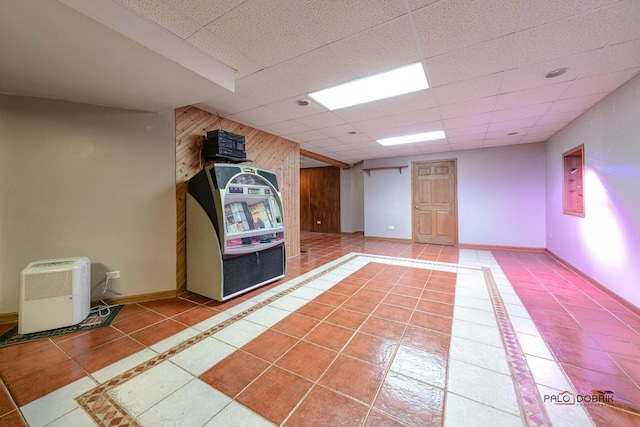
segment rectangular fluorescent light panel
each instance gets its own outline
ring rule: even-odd
[[[433,132],[429,132],[410,135],[401,136],[382,139],[377,140],[377,142],[384,146],[405,144],[410,143],[429,141],[446,138],[444,131],[435,131]]]
[[[309,94],[308,95],[330,110],[338,109],[409,93],[428,88],[428,84],[422,63],[418,62],[413,64],[394,69],[389,71],[355,80],[336,86]]]

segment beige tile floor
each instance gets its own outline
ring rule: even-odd
[[[111,326],[88,332],[0,348],[0,375],[4,384],[0,401],[0,424],[37,426],[140,425],[146,426],[377,425],[463,426],[474,425],[509,426],[552,425],[559,426],[640,425],[640,415],[602,404],[563,404],[549,399],[561,397],[578,399],[591,394],[592,389],[612,390],[632,401],[640,402],[638,355],[640,351],[640,317],[542,253],[467,250],[448,247],[371,240],[355,236],[302,233],[303,255],[288,261],[287,278],[221,304],[190,293],[175,299],[126,306]]]

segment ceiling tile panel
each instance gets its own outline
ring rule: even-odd
[[[434,87],[471,79],[477,77],[503,71],[507,62],[507,58],[513,39],[513,34],[452,52],[433,57],[426,60],[429,80]]]
[[[465,143],[450,143],[451,150],[456,151],[462,150],[466,150],[482,148],[483,146],[483,141],[471,141],[473,142]]]
[[[558,124],[563,126],[574,120],[580,113],[577,111],[571,111],[562,113],[554,114],[547,114],[539,118],[536,124],[537,126],[541,126],[553,124]]]
[[[496,97],[493,96],[489,97],[481,98],[454,104],[445,105],[439,108],[442,118],[445,119],[456,117],[472,115],[490,111],[493,109]]]
[[[164,3],[160,0],[122,0],[122,4],[130,8],[139,14],[154,22],[180,38],[185,39],[196,32],[200,27],[195,21],[187,17]]]
[[[475,134],[455,136],[448,136],[447,141],[452,145],[463,145],[475,143],[481,145],[484,138],[485,133],[480,134]]]
[[[528,2],[524,16],[521,25],[521,29],[526,29],[555,21],[605,6],[609,4],[614,3],[619,0],[564,0],[560,1],[556,0],[535,0]]]
[[[360,132],[364,132],[367,133],[380,130],[392,128],[392,119],[387,117],[383,117],[374,119],[361,121],[352,123],[355,128]]]
[[[418,146],[418,144],[407,144],[409,145],[398,146],[394,146],[390,147],[390,151],[394,153],[395,156],[409,156],[422,154],[422,147]]]
[[[486,124],[474,126],[459,128],[448,130],[445,132],[448,137],[454,137],[468,135],[477,135],[484,136],[488,127],[487,123]]]
[[[390,116],[396,126],[403,126],[416,124],[423,123],[429,123],[441,120],[440,119],[439,109],[435,108],[428,108],[408,112],[401,114],[397,114]]]
[[[267,70],[262,70],[247,76],[236,81],[235,93],[245,98],[255,100],[261,104],[268,104],[294,97],[298,94],[288,86],[282,83],[279,79],[275,77]]]
[[[431,89],[428,89],[393,97],[381,100],[376,103],[380,106],[379,111],[384,115],[392,115],[434,107],[437,105],[435,98],[435,92]]]
[[[640,39],[610,46],[605,51],[600,54],[593,65],[587,69],[581,77],[591,76],[640,67]]]
[[[362,151],[368,151],[368,150],[381,147],[381,145],[376,141],[369,138],[368,139],[368,140],[364,142],[355,142],[348,144],[355,149]]]
[[[439,115],[438,110],[434,108],[417,110],[416,110],[402,114],[398,114],[390,116],[381,117],[353,123],[353,124],[359,131],[366,132],[377,130],[402,127],[405,126],[439,121]]]
[[[305,96],[295,96],[290,98],[285,99],[272,103],[266,105],[268,108],[292,119],[298,119],[323,113],[326,109]],[[301,106],[296,103],[300,100],[305,100],[309,101],[309,104],[305,106]]]
[[[437,2],[441,0],[409,0],[409,5],[411,10],[414,11],[421,8]]]
[[[361,143],[367,143],[371,142],[369,137],[362,133],[356,133],[358,134],[340,136],[333,138],[344,144],[347,144],[355,149],[360,148],[354,145],[356,144]]]
[[[285,121],[264,126],[260,129],[269,133],[277,135],[286,135],[298,133],[310,130],[309,128],[303,125],[296,121],[292,120]]]
[[[357,122],[373,118],[381,117],[385,116],[385,111],[381,106],[379,102],[370,102],[364,104],[333,110],[333,113],[338,117],[346,122]]]
[[[617,35],[613,43],[616,44],[623,42],[634,40],[640,38],[640,12],[636,12],[634,16],[630,19],[623,31]]]
[[[509,0],[450,0],[436,3],[418,10],[413,13],[418,35],[422,42],[425,56],[430,57],[474,45],[486,41],[504,36],[515,32],[520,12],[520,2]]]
[[[613,91],[637,74],[640,70],[640,68],[635,68],[622,71],[606,74],[583,78],[574,81],[568,89],[562,94],[561,99],[569,98],[573,98],[601,93],[609,93]]]
[[[319,140],[326,139],[326,136],[319,132],[314,130],[298,133],[287,135],[296,141],[301,142],[309,142]]]
[[[510,92],[554,84],[575,79],[596,56],[597,51],[587,51],[579,54],[553,60],[507,71],[502,89],[503,92]],[[552,79],[549,79],[545,77],[548,72],[562,68],[567,68],[566,73]]]
[[[261,69],[261,66],[247,57],[242,53],[230,45],[213,34],[209,30],[202,28],[186,40],[188,42],[208,55],[216,59],[237,71],[236,79],[249,75]]]
[[[293,12],[280,1],[270,0],[257,0],[249,2],[245,2],[242,6],[223,16],[206,27],[219,38],[232,45],[265,68],[279,63],[300,55],[321,46],[320,42],[308,33],[307,28]]]
[[[495,122],[490,123],[488,128],[488,132],[497,132],[502,131],[505,133],[503,134],[519,131],[519,129],[526,128],[533,126],[537,121],[539,117],[529,117],[531,118],[520,119],[507,121]]]
[[[555,124],[546,124],[548,125],[535,126],[531,128],[527,135],[534,134],[542,134],[555,133],[561,129],[561,125]]]
[[[304,54],[287,60],[269,68],[270,71],[293,88],[299,93],[308,93],[342,83],[354,78],[350,73],[347,67],[338,60],[339,56],[332,46],[325,46],[311,51]]]
[[[496,138],[492,139],[485,139],[483,143],[483,147],[493,147],[510,145],[514,144],[513,140],[512,140],[508,138]]]
[[[366,76],[420,61],[422,57],[419,45],[416,40],[408,16],[399,18],[333,43],[331,46],[336,53],[337,61],[347,67],[351,73],[352,79]],[[372,44],[372,40],[377,41]]]
[[[286,117],[276,113],[263,106],[233,114],[229,116],[230,119],[242,123],[250,123],[256,127],[260,127],[278,122],[285,121]]]
[[[607,7],[546,25],[533,28],[520,32],[516,35],[516,43],[512,55],[510,66],[514,68],[529,65],[604,47],[624,25],[628,19],[629,14],[633,12],[634,7],[629,2],[619,2]]]
[[[523,138],[521,142],[529,141],[532,142],[535,140],[530,137],[534,136],[538,139],[545,138],[545,140],[556,133],[560,130],[562,126],[553,124],[551,125],[547,125],[532,127],[529,131]]]
[[[352,155],[357,154],[361,155],[361,153],[359,150],[355,149],[350,146],[343,144],[340,144],[329,147],[328,148],[328,149],[335,153],[345,154],[349,154]]]
[[[541,116],[547,111],[552,104],[551,102],[544,103],[520,107],[516,107],[511,109],[494,111],[491,118],[493,122],[497,122]]]
[[[594,104],[605,96],[606,96],[606,93],[597,94],[581,97],[568,99],[564,99],[554,102],[550,109],[548,110],[548,114],[556,114],[571,111],[585,111]]]
[[[444,105],[481,98],[489,97],[496,94],[500,85],[502,77],[502,73],[496,73],[494,74],[452,84],[434,88],[437,100],[440,105]]]
[[[458,117],[450,119],[443,120],[445,130],[449,130],[464,127],[486,124],[490,122],[491,113],[487,112],[488,113],[481,113],[476,115],[470,116]]]
[[[528,143],[532,143],[545,142],[555,134],[557,132],[547,132],[545,133],[540,133],[528,134],[524,136],[520,142],[520,144]]]
[[[372,158],[451,150],[543,141],[640,71],[640,0],[218,0],[103,0],[102,5],[132,18],[130,28],[105,26],[98,15],[72,9],[59,2],[5,1],[0,16],[0,46],[4,61],[0,62],[0,86],[1,92],[158,111],[189,105],[301,143],[303,148],[349,163]],[[362,105],[331,111],[308,97],[308,93],[422,59],[431,88]],[[405,147],[383,148],[374,139],[446,128],[447,140]],[[235,94],[205,79],[198,63],[209,63],[212,57],[236,70]],[[163,39],[162,49],[131,40],[143,28]],[[568,66],[568,73],[552,81],[543,77],[549,70]],[[306,108],[295,104],[299,98],[311,102]],[[148,90],[154,86],[172,90]]]
[[[327,43],[342,39],[354,34],[361,32],[407,13],[405,4],[403,0],[360,0],[338,1],[296,0],[288,0],[288,2],[298,15],[302,17],[318,35]]]
[[[214,8],[210,0],[166,0],[164,1],[172,6],[177,10],[180,10],[183,14],[203,26],[207,25],[216,19],[222,16],[243,3],[246,0],[216,0]]]
[[[312,147],[319,148],[327,149],[328,148],[340,145],[342,145],[340,142],[332,138],[324,138],[324,139],[312,141],[311,141],[307,144]]]
[[[451,147],[449,143],[445,143],[441,144],[437,144],[427,145],[426,144],[420,147],[421,154],[434,153],[451,151]]]
[[[494,139],[498,139],[509,142],[513,144],[518,143],[531,127],[525,127],[510,129],[507,133],[503,130],[499,131],[493,131],[487,132],[485,136],[485,140]],[[513,133],[515,135],[509,135]]]
[[[341,119],[335,115],[331,112],[324,112],[322,113],[316,114],[309,116],[299,118],[298,121],[303,124],[307,126],[311,127],[315,129],[320,129],[345,124],[345,121]]]
[[[504,93],[498,96],[496,102],[496,109],[501,110],[530,105],[533,105],[555,100],[570,86],[570,82],[562,82],[564,83],[552,84],[548,84],[548,85],[526,90]]]
[[[353,125],[349,124],[345,124],[337,126],[320,129],[319,132],[328,137],[335,137],[347,135],[350,132],[356,132],[357,130]]]

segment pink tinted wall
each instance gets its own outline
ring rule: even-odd
[[[640,307],[640,210],[640,75],[636,77],[605,98],[550,139],[547,143],[546,203],[547,213],[547,249],[636,306]],[[584,143],[585,163],[585,183],[584,188],[585,218],[562,214],[562,153]]]

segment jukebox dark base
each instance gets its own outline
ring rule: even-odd
[[[265,284],[284,277],[285,271],[285,251],[284,244],[275,247],[256,252],[243,255],[223,257],[223,295],[232,296],[238,295]]]

